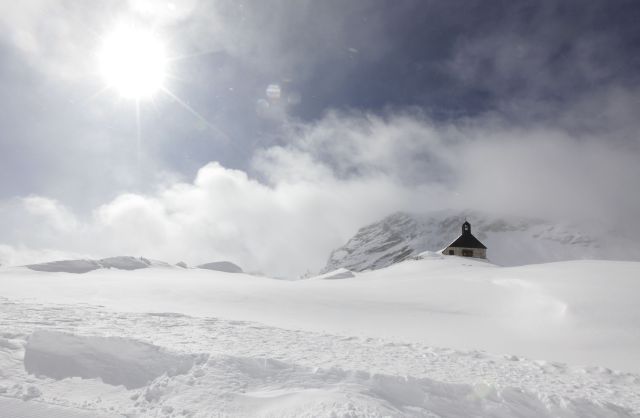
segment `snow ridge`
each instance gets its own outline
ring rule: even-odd
[[[75,273],[80,274],[99,269],[108,269],[112,268],[122,270],[136,270],[156,266],[169,267],[168,263],[148,259],[143,257],[120,256],[110,257],[97,260],[88,259],[72,260],[63,260],[27,265],[26,267],[34,271]]]
[[[29,373],[41,376],[46,376],[58,380],[68,377],[99,378],[105,383],[113,385],[122,385],[128,389],[138,388],[146,385],[163,374],[171,376],[188,373],[197,357],[169,353],[157,346],[127,338],[112,337],[80,336],[73,334],[47,330],[37,330],[29,337],[25,350],[24,360],[25,370]]]
[[[197,268],[218,271],[230,273],[243,273],[242,268],[235,264],[231,262],[227,261],[218,261],[214,262],[211,262],[203,264],[197,266]]]
[[[25,267],[31,270],[45,272],[60,272],[80,274],[101,269],[134,270],[145,269],[151,267],[161,267],[168,268],[173,266],[171,264],[161,261],[148,259],[143,257],[121,256],[112,257],[95,260],[90,259],[62,260],[26,265]],[[232,273],[243,273],[242,268],[235,264],[227,261],[217,261],[199,265],[195,268]],[[183,262],[179,262],[175,266],[185,269],[189,267]]]

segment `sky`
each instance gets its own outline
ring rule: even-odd
[[[248,270],[289,277],[321,268],[332,249],[342,244],[360,227],[397,210],[417,212],[470,209],[558,219],[583,219],[607,223],[612,230],[638,233],[640,158],[640,5],[637,1],[575,0],[510,1],[350,0],[157,1],[147,0],[27,0],[0,4],[0,254],[0,264],[14,264],[68,257],[135,255],[193,264],[223,259],[234,261]],[[161,89],[148,97],[132,99],[110,84],[101,65],[106,42],[122,26],[150,34],[166,53],[166,75]]]

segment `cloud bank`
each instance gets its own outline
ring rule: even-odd
[[[344,242],[359,227],[397,210],[424,212],[433,210],[470,208],[500,213],[547,217],[551,219],[604,222],[611,229],[622,229],[640,208],[640,198],[632,192],[640,175],[637,148],[603,143],[600,138],[576,137],[560,130],[513,127],[489,118],[454,124],[438,124],[413,111],[382,116],[363,113],[330,113],[316,123],[291,124],[287,144],[257,150],[252,160],[250,173],[211,162],[200,169],[192,182],[176,182],[159,187],[152,194],[126,193],[92,210],[88,216],[79,216],[59,202],[36,196],[15,200],[2,208],[2,217],[12,221],[2,225],[2,235],[10,242],[40,250],[48,249],[100,256],[123,254],[145,256],[174,262],[184,260],[191,264],[223,259],[236,262],[248,270],[290,277],[321,268],[330,250]]]

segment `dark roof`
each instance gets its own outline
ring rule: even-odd
[[[448,247],[479,248],[486,249],[487,247],[482,244],[478,239],[470,233],[464,233],[452,243]]]

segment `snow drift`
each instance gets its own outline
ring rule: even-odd
[[[551,397],[515,388],[498,388],[484,384],[456,384],[439,382],[428,378],[417,378],[410,376],[394,376],[340,368],[304,367],[273,359],[229,356],[214,356],[190,375],[173,379],[159,379],[142,392],[143,407],[152,408],[159,403],[166,405],[188,405],[195,417],[220,416],[267,417],[368,417],[376,418],[431,417],[466,418],[471,417],[566,418],[599,417],[606,418],[635,416],[627,409],[611,404],[598,404],[585,399],[570,399],[557,396]],[[196,406],[190,400],[198,400]]]
[[[61,260],[59,261],[55,261],[35,264],[27,265],[26,267],[34,271],[53,272],[61,272],[81,274],[98,269],[103,267],[95,260]]]
[[[231,273],[242,273],[243,271],[239,266],[231,262],[227,261],[216,261],[218,262],[213,262],[202,264],[197,266],[197,268],[211,270],[224,272]]]
[[[347,269],[341,268],[317,276],[311,277],[310,280],[336,280],[347,279],[355,277],[355,274]]]
[[[147,268],[153,266],[169,267],[168,263],[148,259],[143,257],[121,256],[115,257],[110,257],[97,260],[86,259],[72,260],[63,260],[26,265],[26,267],[34,271],[53,272],[60,272],[80,274],[95,270],[102,269],[135,270]]]

